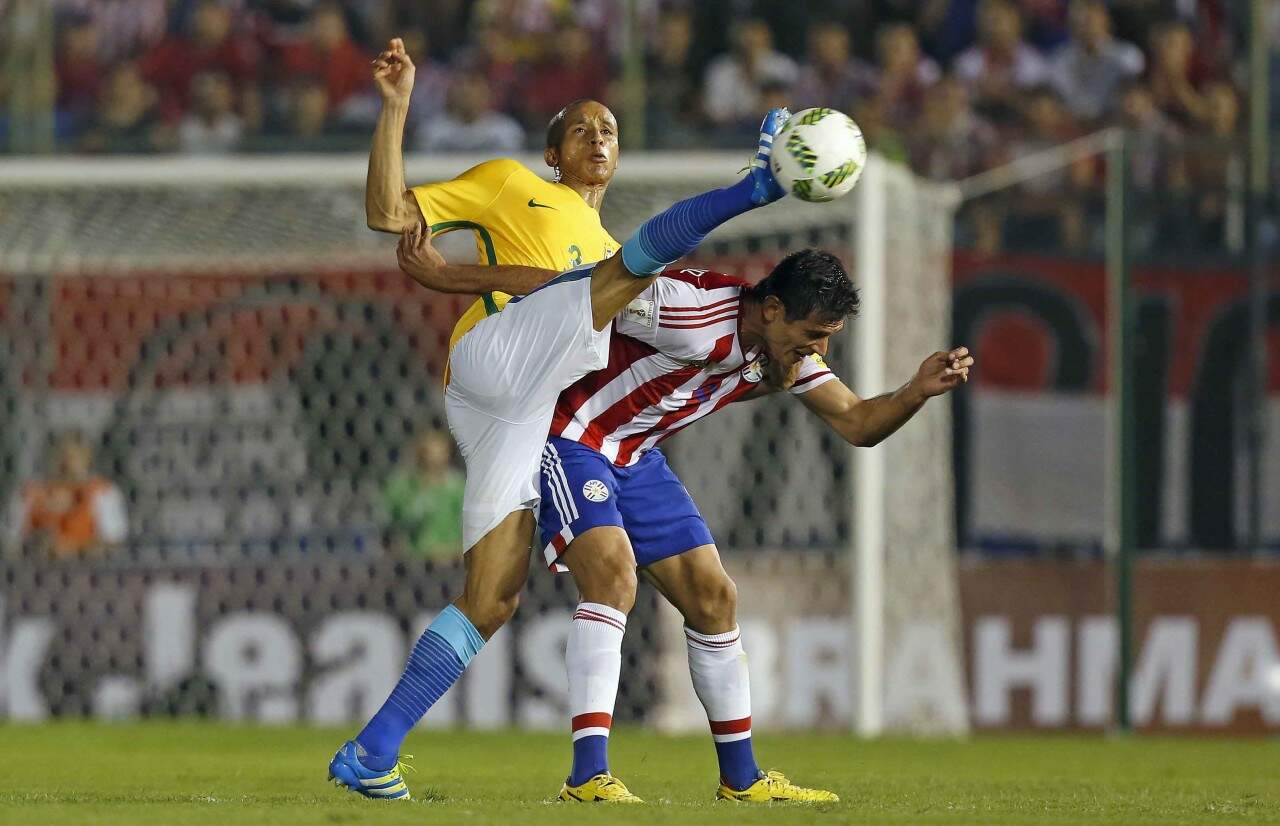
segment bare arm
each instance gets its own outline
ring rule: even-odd
[[[374,62],[374,80],[383,102],[373,138],[366,182],[365,208],[367,224],[371,229],[388,232],[399,232],[408,224],[422,218],[415,198],[405,185],[402,145],[415,71],[413,63],[405,52],[402,39],[394,38]]]
[[[501,265],[450,265],[431,243],[431,233],[425,222],[417,220],[403,228],[397,250],[399,268],[427,288],[449,293],[479,294],[495,291],[516,295],[526,295],[562,273],[527,266]],[[624,267],[622,254],[618,254],[597,264],[592,273],[591,293],[594,329],[601,330],[658,276],[635,276]]]
[[[561,273],[525,266],[501,265],[490,266],[470,265],[450,265],[431,243],[431,232],[419,219],[404,227],[397,249],[397,259],[401,269],[424,287],[446,293],[479,294],[496,291],[516,295],[528,294]]]
[[[868,399],[861,399],[840,381],[829,381],[801,395],[801,401],[819,416],[848,443],[861,447],[874,446],[892,434],[921,409],[929,398],[949,391],[968,379],[969,370],[975,361],[964,346],[948,352],[937,352],[927,358],[913,378],[897,390]]]
[[[591,292],[594,329],[598,331],[603,329],[657,278],[659,274],[639,276],[630,272],[624,264],[623,254],[620,252],[598,263],[592,271]]]

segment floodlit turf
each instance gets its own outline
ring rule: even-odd
[[[787,771],[794,780],[837,790],[843,802],[823,807],[763,807],[711,803],[716,769],[709,737],[667,738],[628,728],[614,733],[614,770],[650,805],[628,808],[550,803],[568,765],[568,736],[517,734],[415,733],[409,744],[418,770],[407,777],[416,799],[410,803],[369,802],[324,783],[327,760],[346,734],[316,730],[159,723],[138,725],[0,726],[0,823],[220,824],[367,823],[565,824],[567,818],[588,823],[810,823],[1121,824],[1280,823],[1280,741],[986,737],[961,742],[893,741],[862,743],[843,737],[762,735],[756,747],[766,765]]]

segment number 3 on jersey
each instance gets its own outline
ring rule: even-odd
[[[581,249],[578,244],[573,244],[568,248],[569,260],[568,269],[573,269],[582,265],[583,261],[583,254]]]

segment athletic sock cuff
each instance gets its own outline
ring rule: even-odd
[[[466,616],[451,603],[437,617],[431,624],[428,629],[445,640],[455,652],[464,668],[484,646],[485,640]]]
[[[625,241],[622,248],[623,264],[629,272],[638,277],[644,277],[660,273],[672,262],[660,261],[645,249],[640,237],[643,227]]]
[[[598,621],[615,627],[619,630],[625,630],[627,615],[620,611],[610,606],[602,604],[589,602],[581,602],[573,615],[574,620]]]
[[[740,629],[736,626],[729,631],[711,635],[702,634],[686,626],[684,627],[687,643],[690,647],[699,649],[716,651],[729,649],[740,643]]]

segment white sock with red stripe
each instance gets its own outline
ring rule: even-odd
[[[744,789],[756,781],[760,773],[752,750],[749,677],[746,657],[737,627],[726,633],[711,635],[701,634],[685,626],[691,677],[695,690],[707,713],[717,753],[722,782],[735,789]]]
[[[580,785],[594,776],[608,771],[607,744],[619,682],[621,661],[621,646],[626,624],[626,615],[611,606],[583,601],[575,611],[568,639],[566,658],[569,694],[569,708],[572,718],[574,763],[567,783],[572,786]]]

